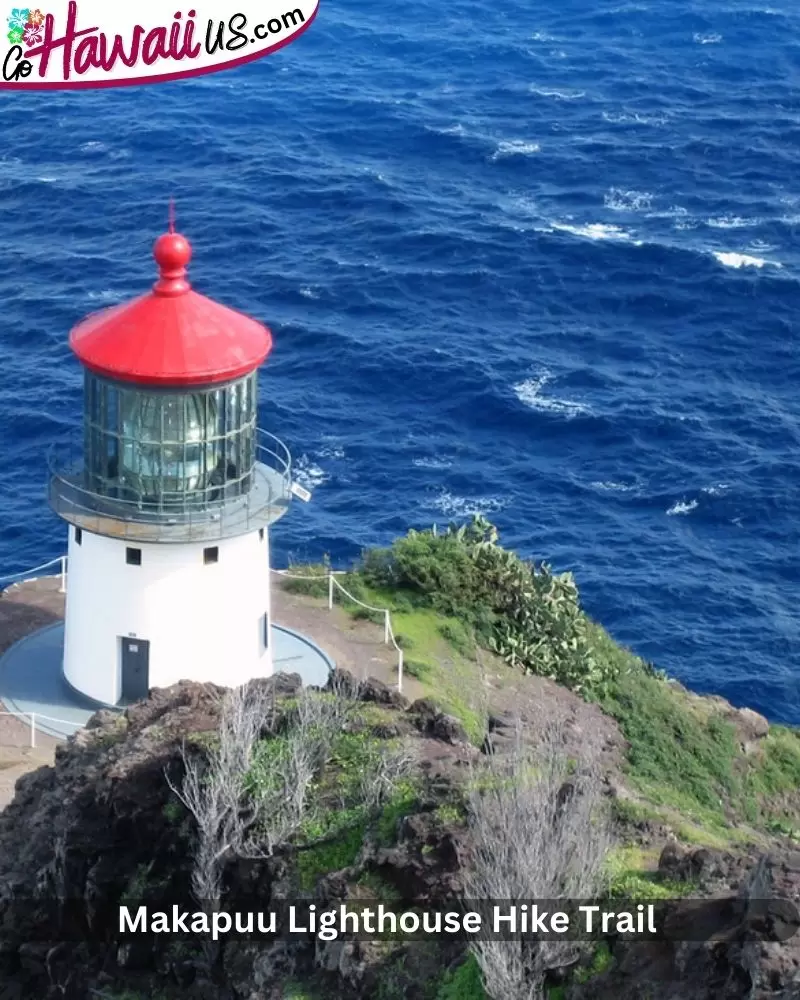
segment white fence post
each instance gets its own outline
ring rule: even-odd
[[[328,578],[328,609],[332,611],[334,604],[334,576],[332,571],[331,571]]]
[[[388,609],[384,611],[385,617],[384,642],[388,646],[390,642],[390,612]]]
[[[31,713],[31,727],[30,731],[31,741],[31,748],[36,748],[35,723],[35,713]]]
[[[61,582],[60,593],[66,593],[66,573],[67,557],[62,555],[61,560]]]
[[[398,692],[402,694],[404,660],[403,655],[403,651],[401,648],[398,652]]]

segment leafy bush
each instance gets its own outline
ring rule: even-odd
[[[484,644],[510,662],[526,671],[551,678],[577,691],[590,690],[601,693],[616,673],[615,661],[594,659],[588,636],[589,623],[580,606],[579,594],[571,574],[554,574],[548,566],[529,563],[499,546],[497,528],[478,515],[470,524],[448,528],[446,532],[412,530],[387,549],[373,550],[363,555],[362,574],[368,585],[378,590],[400,590],[423,597],[432,609],[462,622],[463,626],[449,626],[445,637],[465,656],[471,649],[468,626]]]
[[[466,960],[454,970],[445,973],[436,995],[436,1000],[487,1000],[483,985],[480,967],[474,955],[470,954]]]

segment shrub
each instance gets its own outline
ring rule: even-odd
[[[578,591],[571,574],[554,574],[549,566],[529,563],[499,546],[497,529],[479,515],[469,524],[440,533],[433,529],[421,532],[412,530],[389,548],[365,553],[361,571],[367,583],[376,588],[402,590],[423,598],[432,609],[460,621],[442,627],[442,633],[463,656],[472,652],[469,628],[488,647],[525,671],[554,679],[576,691],[603,692],[616,674],[617,662],[608,658],[596,659],[592,654],[588,620],[581,610]]]

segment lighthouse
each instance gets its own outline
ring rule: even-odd
[[[293,491],[290,453],[280,440],[257,427],[257,371],[272,349],[272,335],[264,325],[193,290],[186,273],[192,254],[190,243],[171,226],[153,246],[158,275],[152,289],[139,298],[89,316],[71,331],[69,344],[84,370],[83,444],[80,451],[66,461],[53,457],[49,482],[50,507],[68,524],[68,579],[64,629],[63,676],[72,689],[95,703],[117,707],[146,697],[151,688],[168,686],[182,679],[232,686],[273,673],[269,527],[288,510]]]

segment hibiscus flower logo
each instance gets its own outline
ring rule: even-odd
[[[8,18],[9,31],[14,31],[18,30],[23,32],[29,21],[30,13],[30,9],[15,9],[11,10],[11,14]]]
[[[39,44],[43,41],[43,33],[41,27],[29,23],[25,29],[23,37],[25,45],[29,47]]]
[[[13,8],[7,20],[9,29],[7,37],[12,45],[24,44],[30,47],[42,43],[43,39],[43,26],[47,16],[39,9]]]

